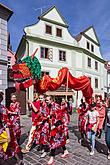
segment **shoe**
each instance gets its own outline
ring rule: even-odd
[[[45,152],[43,153],[42,154],[40,157],[43,158],[48,154]]]
[[[27,150],[26,148],[22,149],[21,148],[21,152],[25,154],[29,152],[31,150]]]
[[[110,154],[108,154],[107,159],[110,160]]]
[[[61,158],[66,158],[69,154],[70,153],[66,150],[65,150],[63,155],[61,155]]]
[[[71,142],[70,141],[68,138],[66,141],[67,144]]]
[[[91,151],[90,154],[90,156],[93,156],[94,155],[94,151]]]
[[[51,156],[48,162],[48,165],[52,165],[54,162],[54,158],[52,157]]]

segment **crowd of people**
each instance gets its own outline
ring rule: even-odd
[[[81,103],[78,109],[78,122],[79,130],[81,137],[82,138],[78,141],[81,143],[86,139],[87,141],[88,139],[90,143],[90,147],[91,149],[90,154],[91,156],[94,155],[95,143],[95,138],[101,139],[102,132],[104,129],[105,135],[105,139],[108,149],[108,159],[110,159],[110,125],[110,97],[106,102],[99,97],[95,98],[97,99],[92,98],[91,104],[88,104],[83,101],[83,99],[81,99]]]
[[[45,157],[49,152],[50,158],[47,165],[53,164],[55,156],[56,150],[57,148],[61,148],[63,152],[60,158],[64,158],[69,156],[69,152],[66,147],[66,144],[70,142],[69,135],[69,128],[68,128],[70,121],[70,115],[72,115],[72,111],[73,107],[72,102],[72,98],[68,101],[64,98],[61,99],[63,100],[55,99],[51,96],[45,96],[42,94],[38,95],[36,92],[34,95],[34,101],[29,100],[27,101],[30,111],[32,111],[32,124],[27,143],[25,148],[20,148],[21,129],[20,122],[20,113],[21,109],[20,104],[17,100],[16,94],[11,94],[11,101],[9,109],[2,105],[3,98],[3,94],[4,93],[0,92],[0,158],[5,160],[11,157],[15,156],[17,160],[17,165],[20,165],[22,162],[18,156],[20,152],[25,153],[23,154],[30,152],[32,146],[34,142],[38,145],[37,149],[41,154],[41,158]],[[95,143],[95,139],[96,137],[100,139],[102,134],[102,131],[105,125],[105,139],[108,149],[108,159],[110,159],[110,153],[109,155],[110,149],[110,100],[109,98],[106,104],[99,96],[95,101],[93,98],[90,104],[85,103],[81,98],[81,103],[77,109],[78,115],[78,121],[79,131],[81,135],[81,139],[78,141],[82,143],[83,140],[89,140],[91,149],[90,154],[91,156],[94,155]]]
[[[25,148],[21,149],[22,153],[26,153],[30,151],[32,145],[34,140],[36,139],[36,143],[37,143],[39,147],[38,148],[39,152],[41,152],[41,158],[45,157],[47,154],[47,152],[50,152],[50,158],[48,162],[48,165],[52,164],[54,162],[55,152],[57,148],[61,147],[63,151],[63,153],[60,158],[64,158],[69,155],[69,153],[66,148],[66,143],[70,142],[69,141],[69,138],[68,125],[70,121],[70,118],[69,113],[71,113],[71,105],[64,100],[66,99],[62,99],[62,101],[56,100],[54,101],[52,97],[50,96],[43,97],[45,96],[43,95],[39,95],[35,94],[35,99],[33,102],[29,100],[29,102],[28,100],[29,106],[32,110],[32,125],[29,136],[28,141]]]

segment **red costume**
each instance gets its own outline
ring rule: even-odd
[[[85,117],[87,110],[88,112],[88,108],[86,108],[82,103],[78,109],[78,115],[79,113],[78,122],[79,130],[81,134],[84,134],[85,132],[84,128],[86,120]]]
[[[10,106],[8,113],[8,114],[10,118],[11,125],[13,125],[13,130],[15,135],[17,139],[20,139],[21,133],[20,118],[20,113],[21,109],[20,104],[19,102],[14,102],[16,103],[11,103]]]
[[[99,121],[98,128],[98,132],[99,134],[101,130],[102,130],[104,122],[105,117],[105,113],[106,109],[105,111],[105,105],[103,103],[101,106],[101,103],[97,103],[96,106],[96,110],[98,111],[99,115]]]
[[[63,114],[61,109],[59,105],[59,104],[52,102],[51,107],[49,107],[50,114],[50,118],[49,122],[50,126],[50,148],[53,149],[63,146],[66,144],[66,138],[64,129],[63,118],[62,119]]]
[[[66,138],[68,134],[68,129],[69,131],[68,126],[68,125],[70,122],[70,117],[68,113],[67,107],[67,103],[61,103],[61,108],[63,115],[62,119],[63,117],[64,130]]]
[[[20,152],[20,149],[18,143],[17,144],[16,133],[14,131],[14,126],[10,119],[8,115],[8,109],[7,109],[2,105],[0,103],[0,116],[2,117],[0,117],[3,123],[4,127],[8,127],[9,128],[10,136],[10,141],[8,145],[8,147],[5,154],[4,159],[6,159],[13,156],[19,152]]]

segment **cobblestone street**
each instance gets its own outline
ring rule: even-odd
[[[107,151],[107,149],[105,144],[104,143],[104,132],[101,140],[96,140],[96,146],[95,155],[93,156],[89,156],[89,149],[87,142],[81,145],[79,142],[78,144],[79,134],[77,126],[77,115],[75,112],[71,118],[71,123],[69,127],[70,133],[70,143],[66,145],[69,152],[70,153],[68,158],[62,159],[60,157],[61,153],[57,154],[55,158],[55,162],[54,165],[109,165],[110,163],[110,161],[107,160],[107,155],[106,157]],[[30,152],[24,155],[23,154],[23,158],[25,165],[46,165],[48,160],[49,160],[49,156],[46,156],[46,158],[40,158],[40,154],[37,150],[37,146],[33,146]],[[26,142],[27,135],[31,125],[31,118],[30,118],[26,116],[22,116],[21,120],[22,126],[22,134],[21,143],[21,147],[24,147]],[[10,165],[14,164],[14,160],[13,159],[13,164],[10,160],[9,163]]]

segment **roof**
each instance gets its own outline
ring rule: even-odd
[[[53,6],[46,11],[37,18],[40,19],[44,19],[44,16],[48,14],[49,12],[55,8],[58,13],[62,19],[66,27],[67,26],[68,28],[68,25],[64,18],[60,13],[57,7],[55,5]]]
[[[7,21],[8,21],[13,13],[13,11],[6,6],[4,4],[0,3],[0,8],[2,8],[6,10],[9,14],[8,13]]]
[[[92,39],[92,41],[96,43],[96,41],[94,41],[94,40],[85,34],[85,33],[91,29],[92,27],[93,30],[98,43],[96,44],[100,45],[100,43],[95,30],[93,26],[89,26],[89,27],[85,29],[85,30],[81,32],[77,35],[76,34],[75,38],[77,41],[78,42],[81,40],[82,36],[83,35],[89,39],[91,40]]]

